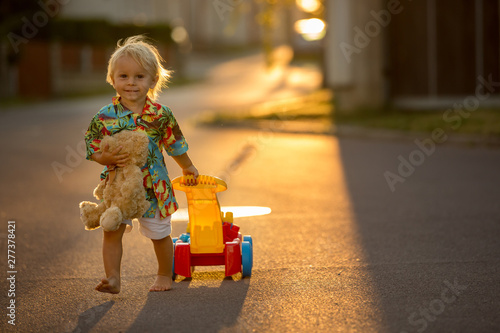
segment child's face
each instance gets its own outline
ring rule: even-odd
[[[148,72],[138,63],[132,58],[128,56],[123,56],[116,60],[114,71],[112,79],[114,88],[121,97],[123,103],[132,105],[139,104],[144,104],[149,90],[154,88],[158,80],[159,79]]]

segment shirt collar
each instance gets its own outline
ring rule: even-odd
[[[116,105],[117,115],[119,117],[123,117],[128,115],[133,114],[133,111],[126,109],[120,102],[121,98],[120,96],[116,96],[112,98],[112,103],[115,107]],[[142,114],[143,115],[155,115],[157,111],[157,107],[156,107],[155,103],[153,103],[149,97],[146,97],[146,102],[143,109]]]

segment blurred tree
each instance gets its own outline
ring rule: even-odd
[[[269,68],[273,65],[272,53],[275,46],[275,33],[279,27],[285,25],[285,31],[289,34],[286,41],[291,44],[293,43],[293,37],[291,36],[293,23],[291,20],[290,13],[293,9],[297,9],[304,13],[304,16],[311,18],[318,18],[323,19],[324,11],[324,0],[254,0],[259,9],[256,19],[258,24],[262,27],[262,43],[264,52],[266,56],[266,63]]]
[[[0,27],[2,35],[5,36],[9,31],[15,32],[20,30],[23,24],[22,18],[26,17],[30,20],[35,13],[40,10],[40,6],[36,1],[30,0],[2,0],[0,3]]]
[[[36,12],[41,10],[40,6],[36,1],[28,0],[2,0],[0,3],[0,33],[2,36],[0,43],[6,43],[13,46],[12,47],[8,47],[6,57],[9,64],[15,63],[19,60],[18,43],[23,40],[22,31],[23,27],[31,20]],[[39,31],[35,32],[38,34]]]
[[[257,22],[262,28],[262,44],[266,59],[266,63],[269,68],[273,65],[272,53],[274,46],[274,30],[281,24],[279,12],[294,5],[295,0],[254,0],[257,4],[259,8],[259,12],[256,18]]]

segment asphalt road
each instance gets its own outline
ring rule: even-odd
[[[148,293],[156,268],[152,245],[136,231],[125,235],[121,293],[117,295],[100,294],[92,289],[103,275],[101,252],[102,232],[84,230],[79,218],[78,202],[91,199],[101,167],[83,160],[79,153],[83,130],[99,107],[110,102],[108,97],[46,103],[0,113],[1,127],[0,199],[2,267],[7,278],[8,221],[15,221],[15,283],[1,279],[2,331],[37,332],[299,332],[500,332],[500,225],[499,150],[444,144],[427,156],[391,190],[383,174],[388,171],[397,174],[401,156],[407,160],[418,147],[411,141],[380,140],[280,133],[276,126],[260,130],[240,130],[220,128],[194,128],[189,121],[206,107],[222,103],[250,102],[259,92],[245,100],[245,87],[228,95],[228,88],[199,86],[176,88],[166,94],[190,144],[190,154],[202,173],[222,176],[230,187],[218,197],[223,206],[264,206],[273,209],[270,215],[240,218],[236,221],[243,233],[252,235],[254,240],[254,270],[251,278],[225,278],[221,267],[198,269],[191,280],[178,278],[171,292]],[[15,327],[8,323],[9,303],[15,299]],[[276,96],[293,92],[281,81],[282,90],[270,89]],[[173,235],[181,233],[187,223],[175,221]],[[168,159],[171,177],[179,175],[179,169]],[[182,192],[178,194],[181,204],[185,205]],[[7,296],[13,286],[16,296]]]

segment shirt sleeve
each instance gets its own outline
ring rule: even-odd
[[[91,156],[95,153],[100,151],[100,143],[103,137],[103,131],[104,125],[96,114],[92,120],[84,136],[86,145],[86,159],[92,160]]]
[[[188,145],[173,114],[171,110],[166,107],[162,107],[162,122],[165,127],[165,132],[162,139],[162,144],[165,150],[169,156],[176,156],[181,155],[188,151]]]

